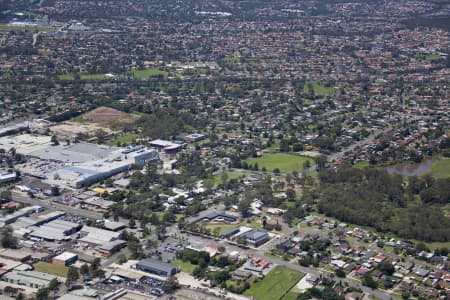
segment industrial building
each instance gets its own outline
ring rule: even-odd
[[[81,228],[80,224],[57,220],[56,221],[45,224],[39,227],[32,226],[27,228],[33,231],[29,235],[32,237],[37,238],[48,241],[67,241],[71,239],[70,235]]]
[[[146,259],[139,261],[136,265],[136,269],[149,273],[161,276],[163,276],[167,277],[175,275],[179,270],[179,268],[175,265],[157,260],[153,259]]]
[[[78,255],[74,253],[68,252],[66,251],[57,256],[52,259],[52,263],[56,265],[65,266],[72,264],[77,261],[78,257]]]
[[[51,280],[55,278],[58,279],[58,277],[54,275],[49,274],[35,271],[18,271],[14,270],[14,271],[9,272],[2,276],[1,280],[8,282],[8,283],[22,285],[38,289],[43,288],[48,286]],[[63,280],[58,280],[61,281]]]
[[[14,222],[21,217],[28,216],[32,214],[41,212],[44,209],[40,206],[32,206],[28,207],[25,207],[14,212],[8,215],[1,218],[0,219],[0,226],[4,226],[10,224]]]
[[[106,230],[99,228],[87,226],[83,226],[83,227],[80,232],[80,239],[78,239],[82,242],[85,242],[91,244],[102,246],[107,244],[115,240],[117,240],[121,238],[123,234],[123,230],[122,232],[118,232]]]
[[[107,255],[105,256],[111,255],[117,252],[121,249],[127,246],[127,242],[123,240],[117,239],[118,240],[111,241],[99,246],[97,249],[105,255]]]

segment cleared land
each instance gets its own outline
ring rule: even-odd
[[[62,277],[66,277],[69,268],[65,266],[59,266],[49,263],[41,261],[39,261],[33,265],[34,270],[41,272],[50,274]]]
[[[305,275],[301,273],[283,266],[277,266],[267,274],[265,278],[251,286],[251,288],[244,293],[249,296],[252,296],[259,300],[278,300],[285,296],[288,292],[288,291]]]
[[[95,109],[82,115],[80,119],[81,122],[85,121],[85,120],[96,123],[106,123],[110,124],[111,122],[118,123],[131,123],[137,120],[138,116],[136,115],[126,113],[112,108],[106,107],[99,107]]]
[[[258,163],[259,171],[264,167],[270,172],[274,170],[275,168],[279,168],[281,172],[288,172],[299,171],[303,170],[303,165],[306,161],[310,161],[311,165],[315,164],[312,159],[297,155],[292,154],[280,153],[272,153],[274,154],[268,153],[270,154],[265,154],[259,158],[252,158],[247,160],[248,164],[253,166],[256,163]]]

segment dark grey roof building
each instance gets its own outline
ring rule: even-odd
[[[257,247],[263,244],[269,240],[270,238],[268,234],[265,230],[257,229],[253,229],[249,231],[242,234],[242,236],[246,238],[247,243],[255,247]]]
[[[180,269],[176,266],[172,264],[153,259],[146,259],[139,261],[136,265],[136,269],[153,274],[166,277],[175,275],[179,270]]]

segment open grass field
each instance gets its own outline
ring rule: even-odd
[[[6,24],[0,24],[0,30],[4,30],[7,31],[11,30],[18,31],[37,31],[46,32],[55,30],[54,28],[48,27],[27,26],[17,26]]]
[[[207,228],[211,230],[211,234],[215,236],[217,232],[218,237],[219,236],[231,229],[240,226],[237,224],[207,224],[206,227]]]
[[[171,261],[171,263],[178,266],[182,272],[183,272],[187,273],[192,274],[194,270],[197,266],[189,262],[185,262],[181,260],[177,259],[175,259]]]
[[[247,160],[248,165],[253,165],[258,162],[259,171],[264,167],[270,172],[274,170],[275,168],[279,168],[281,172],[286,173],[296,171],[300,172],[303,168],[304,161],[310,160],[311,166],[314,162],[312,159],[305,157],[293,154],[281,153],[268,153],[259,158],[252,158]]]
[[[369,167],[369,162],[367,161],[359,161],[353,165],[353,167],[359,169],[363,169]]]
[[[59,266],[49,263],[41,261],[40,261],[32,265],[35,271],[37,271],[54,275],[62,277],[66,277],[69,268],[65,266]]]
[[[246,295],[255,297],[258,300],[278,300],[283,298],[291,289],[291,288],[305,275],[301,273],[283,266],[277,266],[267,274],[267,276],[262,280],[252,285],[251,288],[244,292]]]
[[[446,158],[439,161],[433,163],[430,169],[427,173],[428,174],[436,178],[446,178],[450,177],[450,158]]]
[[[94,81],[104,80],[107,79],[107,76],[103,74],[79,74],[79,77],[81,80]],[[75,80],[76,74],[62,74],[57,76],[61,80],[67,81],[71,81]]]
[[[141,79],[146,79],[157,76],[167,76],[168,74],[169,73],[165,71],[158,68],[147,68],[149,69],[139,70],[134,70],[130,72],[133,77]]]
[[[296,293],[291,291],[287,293],[281,300],[296,300],[299,294],[300,293]]]
[[[228,179],[227,179],[228,181],[232,179],[238,179],[244,176],[245,176],[245,172],[235,171],[230,171],[232,172],[227,172]],[[220,174],[208,178],[204,181],[211,181],[216,185],[223,183],[222,180],[222,174]]]
[[[336,90],[332,87],[327,87],[316,82],[313,82],[311,83],[315,94],[319,96],[327,96],[332,95],[335,91]],[[308,84],[305,84],[304,88],[304,92],[308,92],[309,91]]]
[[[140,137],[139,134],[126,134],[128,135],[123,135],[117,136],[112,139],[108,141],[108,145],[113,146],[117,146],[119,142],[122,145],[127,144],[125,145],[129,145],[133,144],[134,141]]]

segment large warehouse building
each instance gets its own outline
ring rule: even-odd
[[[153,259],[146,259],[139,261],[136,265],[136,269],[153,274],[167,277],[175,275],[179,270],[177,266],[172,264]]]

